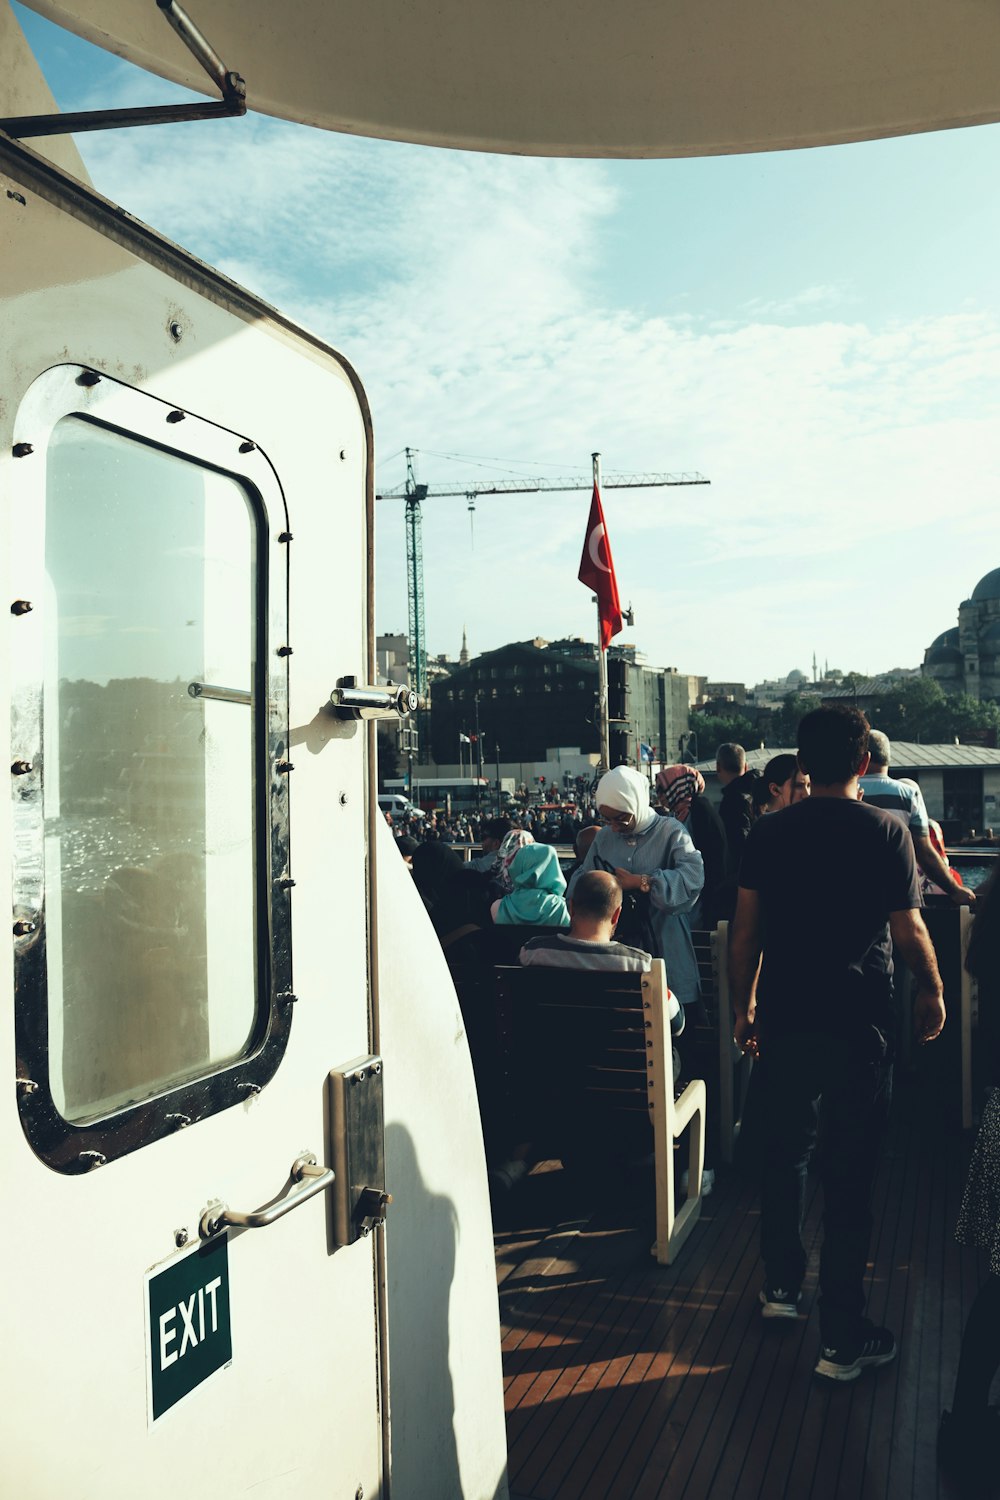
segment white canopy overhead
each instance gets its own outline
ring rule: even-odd
[[[337,131],[450,146],[521,154],[614,157],[671,157],[802,147],[1000,120],[1000,6],[990,0],[664,0],[287,0],[185,0],[186,10],[228,67],[244,76],[250,109]],[[154,0],[25,0],[36,12],[158,74],[204,93],[206,77],[166,23]]]

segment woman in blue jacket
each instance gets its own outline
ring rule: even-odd
[[[701,1000],[698,972],[688,917],[697,904],[705,881],[702,857],[682,823],[670,816],[660,816],[650,807],[649,782],[633,768],[619,767],[607,773],[598,783],[596,799],[603,826],[571,880],[568,892],[570,898],[579,875],[594,868],[613,871],[620,883],[627,903],[617,932],[622,941],[647,950],[665,960],[669,986],[685,1007]]]

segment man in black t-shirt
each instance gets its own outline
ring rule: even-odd
[[[812,781],[812,797],[758,821],[744,848],[729,957],[737,1043],[758,1058],[752,1083],[760,1110],[762,1187],[761,1248],[766,1280],[760,1296],[764,1318],[796,1318],[806,1260],[801,1234],[806,1168],[818,1140],[825,1205],[819,1305],[822,1350],[815,1373],[835,1381],[853,1381],[865,1367],[886,1363],[896,1355],[893,1335],[864,1318],[864,1281],[871,1227],[870,1196],[892,1090],[892,946],[894,942],[916,978],[914,1025],[920,1041],[933,1040],[945,1024],[941,980],[923,919],[912,843],[901,821],[858,800],[858,778],[867,769],[868,722],[856,708],[821,708],[803,718],[799,732],[799,762]]]

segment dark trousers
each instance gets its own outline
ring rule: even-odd
[[[793,1294],[801,1287],[807,1259],[801,1236],[807,1167],[815,1150],[824,1194],[824,1235],[820,1263],[820,1322],[822,1343],[843,1349],[859,1339],[864,1311],[864,1283],[872,1222],[870,1199],[891,1100],[892,1065],[880,1033],[874,1029],[854,1042],[828,1035],[795,1034],[763,1042],[753,1081],[758,1094],[761,1159],[761,1250],[768,1286]]]

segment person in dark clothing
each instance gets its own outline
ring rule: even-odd
[[[796,755],[792,753],[783,753],[771,758],[765,767],[762,776],[753,784],[752,797],[755,818],[781,810],[808,797],[810,790],[809,777],[802,772]]]
[[[483,853],[467,862],[470,869],[484,872],[493,877],[496,873],[499,862],[499,851],[505,837],[511,830],[512,825],[510,819],[505,817],[496,817],[485,822],[481,830],[480,841]]]
[[[676,818],[684,824],[703,860],[705,881],[698,905],[690,920],[693,928],[713,929],[727,914],[724,889],[729,869],[727,837],[719,813],[705,794],[705,781],[701,772],[689,765],[679,764],[663,768],[656,776],[657,811]]]
[[[726,743],[717,748],[716,767],[719,783],[723,789],[719,809],[720,816],[726,835],[729,864],[728,874],[733,878],[737,875],[744,844],[754,823],[753,800],[754,784],[758,778],[756,772],[747,770],[745,750],[740,744]]]
[[[412,854],[413,878],[438,936],[442,940],[455,931],[470,924],[485,927],[490,925],[489,905],[490,897],[489,877],[484,873],[468,870],[455,852],[442,842],[423,842]]]
[[[583,863],[588,850],[600,831],[601,825],[597,823],[591,823],[581,827],[576,834],[574,841],[575,858],[571,866],[565,871],[567,883]]]
[[[944,1026],[943,990],[934,953],[923,919],[912,842],[901,821],[858,800],[858,779],[868,765],[868,722],[856,708],[818,708],[799,725],[799,761],[812,782],[812,796],[756,823],[744,848],[730,949],[730,973],[736,1043],[758,1059],[750,1086],[756,1091],[761,1159],[761,1251],[765,1274],[760,1301],[766,1319],[796,1319],[807,1258],[801,1237],[807,1166],[815,1150],[824,1192],[824,1239],[820,1262],[820,1354],[815,1374],[844,1383],[896,1357],[894,1334],[866,1320],[864,1285],[871,1228],[871,1193],[892,1092],[892,945],[898,948],[916,980],[912,1017],[918,1040],[932,1041]]]
[[[966,969],[979,979],[979,1044],[987,1063],[987,1090],[979,1132],[973,1149],[956,1231],[959,1242],[987,1250],[989,1271],[972,1305],[962,1339],[957,1378],[951,1410],[943,1411],[938,1440],[938,1462],[963,1488],[963,1493],[995,1493],[1000,1457],[1000,1413],[989,1405],[990,1389],[1000,1364],[1000,870],[998,866],[981,894],[966,962]]]
[[[755,772],[746,770],[746,751],[738,744],[728,743],[717,747],[717,777],[723,789],[718,809],[726,840],[726,873],[715,899],[717,920],[732,921],[736,909],[738,873],[744,845],[755,820],[754,791],[758,778]]]

